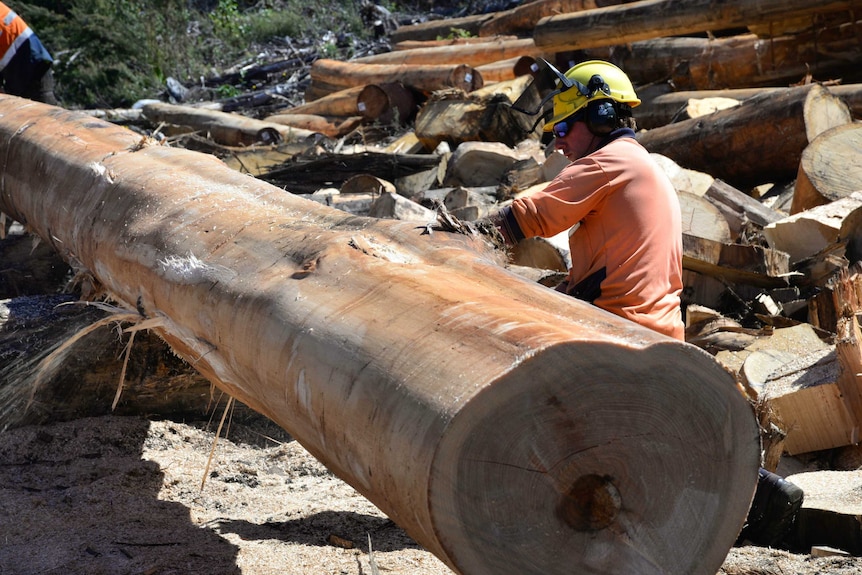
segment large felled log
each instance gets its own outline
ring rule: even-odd
[[[144,116],[153,123],[165,123],[184,126],[196,131],[204,131],[218,143],[230,146],[249,145],[259,143],[276,144],[282,142],[297,142],[311,139],[315,134],[311,131],[258,120],[231,113],[163,103],[146,104],[143,109]]]
[[[362,89],[357,97],[357,107],[365,119],[385,123],[390,123],[394,122],[403,125],[411,121],[414,117],[421,99],[414,91],[398,82],[390,82],[381,84],[369,84]]]
[[[482,23],[491,18],[493,14],[477,14],[462,17],[434,20],[399,27],[389,34],[391,43],[396,44],[407,40],[422,41],[435,40],[439,38],[450,38],[460,36],[463,31],[477,37]]]
[[[852,10],[847,12],[841,11],[837,12],[821,13],[814,15],[795,15],[778,20],[774,20],[761,24],[752,24],[746,27],[751,31],[761,37],[768,39],[783,35],[805,33],[818,29],[836,26],[853,20],[854,14]]]
[[[485,242],[407,222],[356,217],[295,197],[278,188],[228,169],[212,156],[148,144],[127,130],[69,111],[7,96],[0,98],[0,157],[4,158],[0,206],[94,274],[114,300],[152,320],[147,324],[214,384],[281,425],[310,452],[367,497],[419,542],[458,572],[472,575],[591,572],[714,574],[737,535],[752,498],[759,458],[758,433],[751,407],[739,393],[731,376],[702,350],[662,336],[507,272]]]
[[[726,0],[717,8],[712,0],[643,0],[638,2],[542,18],[535,27],[533,37],[538,47],[550,52],[558,52],[603,46],[619,45],[654,38],[736,28],[797,16],[853,9],[853,0],[761,0],[755,3],[745,0]]]
[[[741,105],[696,118],[637,133],[638,140],[649,150],[669,157],[684,167],[705,172],[744,191],[758,184],[793,180],[798,170],[800,158],[809,141],[809,126],[841,125],[850,121],[851,117],[846,105],[818,84],[794,88],[780,93],[766,93],[744,101]]]
[[[393,82],[399,82],[421,92],[430,92],[446,88],[456,88],[469,92],[482,87],[483,83],[481,75],[473,68],[464,64],[448,65],[429,64],[425,65],[372,64],[355,63],[351,61],[345,62],[327,59],[319,59],[313,63],[310,71],[311,83],[306,92],[306,100],[313,100],[328,94],[352,87]]]
[[[297,114],[314,114],[328,116],[337,116],[350,117],[362,115],[357,105],[357,98],[365,86],[360,85],[346,88],[330,93],[313,100],[307,101],[303,104],[291,107],[286,111]]]

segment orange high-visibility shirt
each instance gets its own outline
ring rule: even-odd
[[[570,164],[541,192],[513,201],[512,214],[526,237],[551,237],[580,223],[569,239],[572,263],[568,278],[570,288],[594,274],[605,274],[600,286],[600,293],[593,303],[597,306],[679,340],[685,340],[680,298],[682,290],[682,238],[679,200],[670,181],[646,150],[632,137],[619,137],[594,152]]]
[[[32,35],[32,31],[20,16],[0,1],[0,71],[6,68],[9,62],[16,53],[21,45]]]

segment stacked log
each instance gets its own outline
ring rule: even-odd
[[[809,85],[778,93],[765,93],[744,101],[738,106],[718,111],[703,117],[686,120],[639,133],[638,140],[649,150],[669,157],[688,168],[708,173],[737,187],[746,190],[763,183],[792,180],[798,171],[801,157],[812,136],[809,131],[823,130],[850,122],[852,117],[846,104],[819,85]]]
[[[719,31],[801,16],[853,10],[852,0],[764,0],[753,5],[745,0],[734,0],[722,3],[722,10],[712,10],[712,4],[707,0],[645,0],[629,4],[546,17],[539,21],[532,32],[537,46],[548,51],[558,52],[604,46],[621,45],[646,39],[711,31]]]
[[[343,62],[327,59],[320,59],[313,63],[311,69],[311,83],[306,93],[306,99],[314,100],[323,96],[346,89],[387,82],[400,82],[422,92],[428,93],[445,88],[456,88],[469,92],[483,86],[483,78],[473,67],[462,64],[454,65],[410,65],[351,62]]]
[[[0,98],[0,153],[6,158],[0,207],[87,271],[127,313],[136,316],[215,385],[284,427],[307,449],[457,572],[483,574],[586,571],[715,573],[738,534],[753,493],[760,452],[753,413],[728,373],[704,352],[527,281],[501,268],[499,254],[477,238],[411,222],[358,217],[302,199],[239,173],[202,154],[141,141],[134,133],[79,114],[9,96]],[[686,546],[675,544],[682,532]]]
[[[851,22],[837,27],[765,39],[753,34],[737,34],[725,37],[673,37],[653,38],[628,44],[582,50],[586,56],[612,61],[628,72],[634,83],[645,84],[661,80],[671,83],[676,90],[724,90],[728,89],[788,85],[810,74],[828,77],[833,74],[841,75],[851,62],[857,61],[860,40],[857,32],[859,24]]]

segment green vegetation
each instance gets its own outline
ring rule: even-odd
[[[445,38],[438,36],[437,40],[467,38],[474,36],[470,31],[460,28],[454,27],[450,29],[450,33]]]
[[[318,41],[328,57],[336,57],[339,48],[329,40],[323,45],[325,32],[336,22],[337,30],[363,38],[369,34],[368,27],[363,25],[359,10],[360,3],[353,0],[336,0],[321,10],[322,4],[298,0],[74,0],[66,1],[30,0],[12,5],[35,31],[55,59],[56,95],[64,106],[70,108],[127,107],[139,99],[155,97],[164,90],[166,77],[173,77],[186,84],[215,75],[238,62],[253,59],[255,43],[263,43],[274,38],[309,36]]]

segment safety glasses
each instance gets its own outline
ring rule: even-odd
[[[583,109],[579,111],[560,122],[553,125],[553,132],[556,138],[563,139],[569,133],[576,122],[583,120],[585,111]]]

